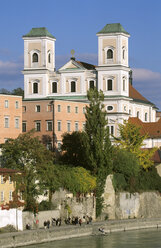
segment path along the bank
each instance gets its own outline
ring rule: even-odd
[[[46,242],[50,242],[55,240],[59,240],[77,237],[80,237],[99,234],[99,228],[103,228],[106,233],[116,232],[121,231],[135,230],[139,229],[152,228],[161,228],[161,218],[157,218],[159,219],[139,219],[117,220],[109,220],[102,222],[93,222],[92,224],[86,225],[88,224],[84,224],[81,226],[77,225],[77,226],[73,225],[59,226],[50,227],[49,229],[39,229],[29,230],[17,232],[12,233],[0,234],[0,247],[3,248],[7,248],[25,246],[33,244],[38,244]]]

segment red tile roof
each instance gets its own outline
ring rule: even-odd
[[[139,101],[144,102],[154,105],[154,104],[149,101],[144,97],[130,84],[129,85],[129,97],[135,100],[141,102]]]
[[[91,64],[79,61],[75,61],[86,69],[91,70],[95,70],[95,68],[96,66]]]
[[[131,123],[136,124],[136,125],[141,127],[141,130],[140,131],[142,135],[147,134],[151,138],[157,138],[161,137],[161,119],[160,119],[156,122],[142,122],[139,118],[135,117],[130,117],[129,120]]]
[[[17,171],[17,170],[5,168],[0,168],[0,174],[11,173],[16,173]]]

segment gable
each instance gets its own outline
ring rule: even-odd
[[[80,70],[85,69],[83,67],[74,60],[71,60],[68,62],[57,71],[71,70]]]

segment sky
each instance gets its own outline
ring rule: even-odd
[[[116,0],[112,1],[106,0],[31,0],[0,0],[0,88],[12,90],[18,87],[23,87],[23,76],[21,72],[23,69],[23,43],[22,36],[28,33],[34,27],[46,27],[50,33],[56,37],[56,65],[57,69],[67,62],[71,56],[70,51],[74,48],[76,60],[79,60],[97,65],[98,40],[96,34],[99,31],[108,23],[121,23],[125,30],[130,33],[129,44],[129,65],[133,71],[133,86],[145,97],[152,102],[161,110],[161,0]]]

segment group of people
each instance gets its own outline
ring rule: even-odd
[[[73,218],[69,217],[66,219],[65,220],[65,224],[70,225],[70,224],[75,225],[79,224],[81,227],[82,223],[90,224],[92,221],[92,217],[87,215],[88,216],[83,216],[83,218],[77,217],[78,216],[74,217],[75,216],[71,217]]]
[[[49,230],[50,224],[50,220],[45,220],[44,223],[44,228],[47,229],[48,228]]]

